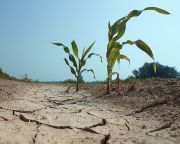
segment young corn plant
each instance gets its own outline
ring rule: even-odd
[[[61,43],[51,43],[57,46],[60,46],[64,48],[65,53],[67,53],[69,57],[68,56],[69,60],[68,62],[67,58],[64,58],[65,63],[69,66],[70,69],[72,74],[75,76],[76,80],[76,91],[80,90],[79,89],[79,83],[82,76],[82,73],[86,71],[87,72],[91,72],[93,75],[95,80],[95,74],[93,69],[88,69],[84,68],[85,65],[87,60],[91,58],[93,56],[98,56],[100,59],[102,63],[102,57],[98,54],[94,53],[90,53],[90,51],[93,46],[95,42],[92,43],[88,48],[84,49],[83,50],[82,54],[79,58],[79,49],[75,41],[72,41],[71,43],[73,54],[71,53],[69,48],[63,44]],[[71,62],[72,64],[69,63]]]
[[[140,40],[140,39],[135,41],[129,40],[128,40],[124,42],[118,42],[119,38],[120,40],[124,34],[126,30],[126,23],[132,18],[139,16],[142,12],[147,11],[153,11],[158,12],[158,13],[167,15],[170,14],[170,13],[165,10],[161,9],[157,7],[148,7],[142,10],[133,10],[126,16],[118,20],[113,24],[111,25],[109,21],[108,28],[108,40],[106,56],[107,62],[107,77],[108,75],[107,82],[107,92],[109,95],[110,91],[110,83],[112,78],[113,72],[113,68],[116,62],[120,63],[120,60],[123,59],[128,60],[130,63],[130,59],[126,56],[122,54],[121,53],[121,49],[122,49],[124,45],[136,45],[139,49],[143,51],[148,55],[149,55],[151,59],[155,61],[153,53],[151,49],[144,41]],[[156,65],[154,62],[154,70],[156,73]]]

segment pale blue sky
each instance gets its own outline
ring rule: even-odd
[[[12,76],[19,77],[27,73],[30,78],[34,79],[38,79],[42,81],[61,80],[69,79],[73,77],[68,68],[65,64],[63,58],[66,56],[63,50],[52,45],[51,42],[62,42],[69,47],[72,40],[76,40],[81,50],[86,47],[95,40],[96,40],[95,46],[93,47],[92,51],[99,53],[103,56],[103,64],[96,58],[89,61],[87,67],[94,68],[96,74],[97,80],[102,80],[106,79],[106,61],[105,57],[107,41],[107,26],[109,20],[111,23],[124,16],[131,10],[136,9],[142,9],[148,6],[156,6],[167,10],[173,14],[171,16],[163,15],[153,12],[149,12],[143,13],[140,17],[132,19],[127,25],[127,30],[123,40],[129,39],[134,40],[141,39],[147,42],[151,47],[154,53],[156,60],[162,64],[176,67],[179,72],[180,68],[180,56],[179,58],[180,50],[179,46],[180,38],[180,27],[180,0],[168,0],[166,1],[158,0],[93,0],[24,0],[0,0],[0,67]],[[141,66],[146,62],[151,62],[151,59],[146,55],[135,47],[130,47],[128,46],[123,48],[123,53],[129,56],[131,60],[130,66],[126,61],[122,61],[119,69],[117,65],[114,70],[120,72],[121,79],[131,75],[132,70]],[[93,78],[91,74],[84,74],[84,80],[92,82]]]

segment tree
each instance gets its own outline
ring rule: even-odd
[[[84,68],[83,70],[83,68],[85,65],[87,60],[91,58],[93,56],[98,56],[101,60],[102,63],[102,58],[99,54],[93,53],[89,53],[95,42],[92,43],[87,49],[83,49],[82,55],[83,56],[79,57],[79,49],[75,41],[72,41],[71,44],[73,52],[73,54],[71,54],[70,49],[68,47],[61,43],[51,43],[57,46],[60,46],[64,48],[65,53],[67,53],[69,57],[69,61],[65,58],[64,57],[65,62],[69,67],[71,71],[71,73],[75,76],[76,80],[76,91],[80,90],[79,89],[79,83],[84,81],[83,80],[82,73],[86,71],[89,72],[91,72],[93,75],[95,80],[95,74],[93,69],[88,69]],[[71,66],[69,62],[73,63],[72,64]]]
[[[179,76],[180,74],[174,67],[165,66],[160,64],[161,63],[156,63],[157,68],[157,72],[155,73],[154,74],[153,67],[153,63],[145,63],[144,65],[137,70],[133,70],[133,72],[132,72],[134,76],[134,78],[141,78],[139,79],[148,78],[156,77],[163,78],[175,78]]]
[[[108,28],[108,40],[106,56],[107,62],[107,93],[110,93],[110,83],[112,78],[113,72],[113,68],[116,62],[120,63],[120,60],[123,59],[128,60],[130,63],[130,59],[126,56],[122,54],[121,53],[121,49],[122,49],[124,45],[128,44],[129,45],[133,45],[135,44],[139,49],[143,51],[148,55],[155,61],[154,56],[150,48],[144,41],[140,40],[133,41],[129,40],[120,43],[118,41],[124,34],[126,30],[126,24],[131,18],[139,16],[142,12],[152,10],[162,14],[170,14],[170,13],[162,9],[155,7],[148,7],[142,10],[135,10],[131,11],[128,15],[118,20],[113,24],[111,25],[109,21]],[[156,66],[154,63],[154,71],[156,71]]]

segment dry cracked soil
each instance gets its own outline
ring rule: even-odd
[[[29,83],[14,81],[0,79],[0,144],[180,144],[180,80],[174,79],[159,79],[142,81],[138,81],[134,83],[129,83],[121,84],[120,90],[117,92],[112,90],[111,95],[106,95],[105,85],[86,85],[82,86],[80,91],[76,93],[73,86],[62,85],[42,84]]]

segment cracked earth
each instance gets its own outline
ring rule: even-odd
[[[152,92],[151,88],[143,87],[140,89],[133,85],[126,85],[120,94],[113,93],[108,96],[104,94],[104,87],[97,88],[91,87],[85,88],[76,93],[74,87],[70,87],[63,85],[37,84],[5,80],[0,80],[0,144],[180,144],[180,116],[179,103],[178,101],[180,96],[179,81],[174,82],[169,80],[165,86],[169,87],[174,85],[173,89],[176,93],[169,92],[163,93],[163,89]],[[171,103],[170,95],[175,96]],[[141,97],[141,93],[148,96]],[[160,94],[164,94],[164,97],[160,97]],[[151,85],[155,86],[154,83]]]

